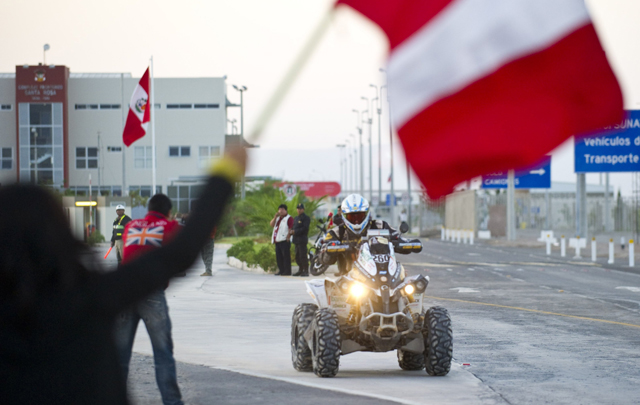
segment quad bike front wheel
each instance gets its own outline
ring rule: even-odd
[[[399,366],[404,370],[407,371],[421,370],[425,368],[425,357],[423,353],[415,353],[404,351],[398,348],[397,353]]]
[[[425,367],[428,374],[432,376],[444,376],[450,371],[453,348],[453,341],[451,320],[447,310],[445,308],[436,306],[428,309],[426,313],[423,328],[424,344],[425,348],[424,357]]]
[[[294,368],[299,371],[312,371],[312,359],[311,350],[303,335],[314,319],[315,313],[318,308],[315,304],[304,303],[297,306],[294,311],[292,319],[291,334],[291,347],[292,363]]]
[[[334,310],[330,308],[322,308],[315,312],[313,337],[312,338],[312,356],[313,370],[316,375],[320,377],[333,377],[337,374],[339,367],[339,360],[341,352],[341,339],[338,318]]]
[[[311,275],[316,276],[322,275],[328,268],[330,266],[320,263],[317,255],[309,253],[309,270],[311,274]]]

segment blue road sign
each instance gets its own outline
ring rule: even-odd
[[[620,123],[612,127],[605,128],[603,131],[575,141],[575,172],[579,173],[590,172],[633,172],[640,171],[640,111],[626,111],[627,117]]]
[[[386,202],[385,200],[386,206],[391,206],[391,194],[386,194]],[[398,200],[397,196],[394,196],[394,204],[392,205],[396,206],[397,204],[397,200]]]
[[[526,169],[516,171],[514,177],[515,188],[521,189],[540,188],[551,188],[551,157],[548,156],[538,164]],[[482,176],[482,188],[487,189],[506,189],[508,184],[508,172],[504,171]]]

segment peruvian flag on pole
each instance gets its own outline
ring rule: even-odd
[[[390,48],[387,72],[391,114],[409,162],[433,199],[451,192],[455,184],[489,172],[521,168],[535,163],[568,138],[617,123],[624,117],[621,91],[596,34],[583,0],[338,0],[338,4],[349,5],[380,26],[388,37]]]
[[[137,140],[145,136],[150,118],[150,108],[148,108],[148,104],[150,97],[150,92],[149,67],[143,75],[135,89],[131,98],[127,119],[123,133],[123,142],[127,147]]]

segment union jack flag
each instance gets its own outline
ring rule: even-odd
[[[155,246],[158,247],[162,245],[164,234],[164,226],[158,226],[151,228],[142,228],[130,227],[127,234],[126,238],[126,242],[125,246],[138,245],[144,246],[145,245]]]

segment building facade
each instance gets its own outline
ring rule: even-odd
[[[26,66],[16,66],[15,73],[0,74],[0,184],[28,182],[72,190],[76,195],[88,195],[90,183],[94,195],[122,196],[136,190],[144,196],[151,195],[152,173],[152,141],[149,133],[128,148],[122,143],[122,134],[131,95],[139,80],[128,74],[73,73],[65,66]],[[202,176],[209,161],[222,155],[225,145],[227,114],[226,82],[224,78],[155,78],[154,84],[157,190],[171,195],[184,211],[189,209],[190,182]]]

